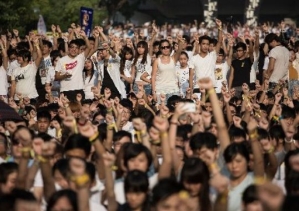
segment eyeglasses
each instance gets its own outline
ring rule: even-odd
[[[170,48],[169,44],[168,46],[161,46],[161,49],[164,49],[162,50],[166,49],[170,49]]]

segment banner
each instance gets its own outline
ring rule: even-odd
[[[93,9],[84,7],[81,7],[80,10],[80,21],[82,29],[83,30],[84,30],[88,38],[91,34],[92,28],[93,12]]]
[[[37,26],[37,30],[38,34],[40,34],[45,35],[47,31],[46,30],[46,25],[45,23],[42,15],[39,15],[39,18]]]

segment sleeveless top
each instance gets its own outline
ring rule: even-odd
[[[176,92],[179,92],[178,82],[176,74],[176,67],[173,58],[170,58],[170,62],[168,64],[164,64],[162,63],[160,58],[158,58],[158,66],[156,78],[156,90],[157,94],[168,94]]]

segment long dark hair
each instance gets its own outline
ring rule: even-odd
[[[132,60],[134,55],[133,50],[133,49],[126,46],[122,49],[121,53],[121,57],[120,68],[120,73],[123,74],[124,74],[124,70],[126,61],[126,58],[125,57],[127,53],[132,55],[131,61]]]
[[[192,184],[196,184],[200,183],[201,184],[201,188],[199,193],[198,196],[200,208],[200,210],[211,211],[212,207],[211,202],[209,196],[209,188],[210,190],[209,182],[210,176],[208,168],[206,164],[198,158],[188,158],[185,162],[183,168],[182,167],[181,179],[181,183],[184,184],[184,182]]]
[[[89,81],[90,82],[93,77],[95,71],[94,67],[94,64],[92,60],[90,59],[92,58],[88,58],[85,60],[89,60],[92,64],[91,75]],[[84,66],[83,72],[84,76],[84,80],[87,76],[87,71],[88,71]]]
[[[76,193],[73,190],[67,189],[63,190],[61,190],[54,193],[50,198],[48,202],[47,208],[46,211],[51,211],[51,210],[55,205],[59,199],[63,198],[61,197],[66,197],[71,205],[72,205],[73,211],[77,211],[79,210],[78,208],[77,201],[77,197]]]
[[[138,49],[138,46],[143,46],[145,49],[141,63],[144,64],[145,64],[146,60],[147,62],[148,49],[148,45],[146,41],[141,41],[137,43],[137,47]],[[139,56],[138,50],[136,50],[136,52],[133,65],[136,65],[138,59],[140,55]]]

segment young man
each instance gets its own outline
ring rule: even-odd
[[[86,49],[80,54],[80,42],[77,40],[72,40],[69,44],[69,51],[68,55],[61,58],[58,62],[55,68],[56,73],[55,74],[55,80],[61,81],[61,85],[60,92],[67,96],[70,101],[76,101],[76,96],[80,93],[84,100],[84,93],[83,88],[84,86],[82,78],[82,73],[84,68],[85,60],[91,50],[91,45],[90,47],[89,41],[85,33],[82,30],[80,34],[83,37],[86,44]],[[97,38],[96,40],[98,40],[98,36]]]
[[[240,42],[235,46],[237,59],[233,60],[231,66],[229,81],[229,89],[234,88],[235,88],[236,92],[236,96],[240,97],[242,90],[242,86],[245,82],[248,86],[250,83],[250,75],[252,64],[254,59],[253,54],[252,44],[250,44],[248,55],[246,52],[247,47],[245,43],[241,42]]]
[[[193,93],[200,93],[199,89],[198,84],[193,85],[193,79],[195,74],[195,81],[197,81],[202,78],[207,77],[211,78],[214,82],[215,76],[215,74],[214,74],[217,56],[217,54],[219,51],[222,41],[222,23],[221,21],[217,19],[216,22],[218,29],[218,40],[215,51],[209,52],[210,42],[210,37],[209,37],[205,35],[199,38],[199,44],[200,50],[199,54],[196,55],[191,58],[190,63],[189,83],[189,87],[193,90]]]
[[[272,33],[269,33],[265,38],[265,42],[269,45],[271,49],[269,55],[269,64],[268,68],[265,72],[265,77],[269,78],[270,83],[275,84],[277,84],[280,79],[286,80],[288,76],[289,58],[289,52],[287,48],[281,45],[281,43],[280,39],[276,34]]]

